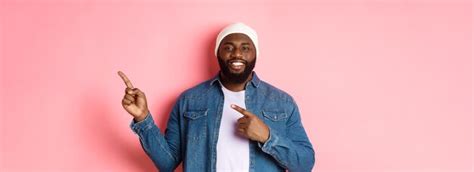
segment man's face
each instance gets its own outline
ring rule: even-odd
[[[218,49],[218,60],[220,68],[222,73],[230,82],[235,83],[243,83],[251,74],[255,66],[256,60],[256,50],[254,45],[250,38],[247,35],[239,33],[234,33],[228,35],[222,40]]]

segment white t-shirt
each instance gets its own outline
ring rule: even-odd
[[[250,160],[249,159],[249,140],[242,136],[237,133],[237,120],[243,116],[242,114],[231,108],[231,104],[235,104],[245,109],[245,90],[236,92],[227,89],[221,83],[222,90],[224,94],[224,103],[222,116],[220,125],[218,142],[217,143],[217,157],[216,168],[217,172],[248,172]]]

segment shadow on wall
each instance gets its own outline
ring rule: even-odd
[[[204,49],[209,50],[204,54],[202,58],[207,60],[207,71],[205,71],[205,69],[202,71],[207,73],[208,78],[215,76],[220,69],[219,64],[218,66],[217,58],[214,53],[215,49],[216,36],[218,35],[220,31],[220,27],[215,27],[218,28],[214,30],[211,35],[208,36],[206,41],[204,45],[207,46],[202,48],[206,48]]]
[[[90,88],[81,98],[81,124],[85,125],[86,131],[81,131],[86,133],[84,139],[88,141],[87,146],[99,149],[98,152],[104,152],[103,149],[118,157],[118,161],[128,164],[129,166],[144,172],[158,171],[152,162],[143,150],[139,142],[138,138],[135,140],[130,140],[129,137],[121,136],[121,133],[117,129],[117,127],[129,127],[128,124],[116,123],[112,120],[108,120],[106,119],[119,115],[112,112],[117,112],[116,108],[123,110],[119,100],[117,100],[116,106],[110,107],[110,103],[103,103],[108,100],[96,95],[98,88]],[[207,50],[200,56],[208,65],[207,67],[202,69],[203,75],[210,78],[216,75],[219,70],[217,60],[214,54],[215,38],[219,30],[215,26],[216,30],[213,32],[205,32],[209,34],[204,41],[203,48]],[[174,95],[174,97],[165,97],[162,103],[166,104],[165,109],[154,109],[150,106],[154,119],[163,134],[169,117],[169,115],[179,95]],[[179,172],[183,171],[181,163],[175,171]],[[107,117],[97,120],[98,116]],[[177,92],[181,92],[185,90],[180,90]],[[116,94],[124,94],[120,92]],[[132,131],[129,132],[132,136]],[[110,76],[114,77],[118,76]]]

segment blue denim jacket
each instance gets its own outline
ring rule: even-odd
[[[131,122],[130,127],[138,136],[143,149],[152,160],[157,168],[163,172],[173,171],[183,160],[183,170],[193,172],[216,171],[216,147],[218,139],[219,129],[223,108],[224,98],[219,81],[219,74],[215,77],[183,92],[179,97],[171,112],[164,136],[155,124],[151,114],[148,114],[144,120],[137,123]],[[267,172],[280,171],[309,172],[313,168],[315,161],[314,151],[301,122],[300,114],[297,106],[292,97],[283,91],[259,79],[254,71],[251,81],[246,84],[245,103],[247,110],[258,116],[270,129],[269,139],[264,143],[249,141],[250,158],[250,172]]]

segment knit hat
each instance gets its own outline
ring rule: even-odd
[[[250,27],[244,24],[245,23],[237,22],[239,23],[234,23],[227,26],[219,33],[216,40],[215,51],[215,55],[217,58],[217,54],[219,46],[221,42],[227,35],[235,33],[241,33],[247,35],[252,41],[255,47],[256,52],[256,56],[258,56],[259,53],[258,48],[258,37],[256,31]]]

